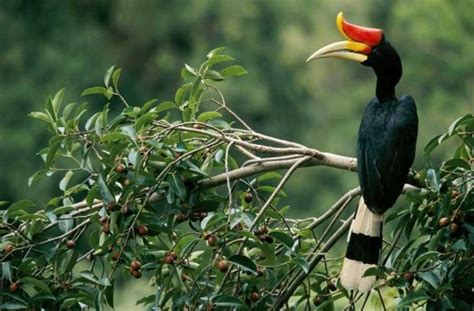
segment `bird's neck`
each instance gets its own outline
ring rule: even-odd
[[[391,81],[385,78],[378,77],[377,79],[376,90],[376,97],[378,98],[380,102],[387,100],[396,98],[395,93],[395,84]]]

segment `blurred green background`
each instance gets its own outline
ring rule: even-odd
[[[417,160],[414,167],[422,168],[421,150],[431,137],[445,130],[452,121],[462,114],[474,111],[474,56],[474,18],[474,2],[470,0],[446,1],[441,0],[395,1],[376,0],[350,1],[315,0],[311,1],[252,1],[246,0],[206,1],[135,1],[127,0],[105,1],[92,0],[74,1],[16,1],[0,2],[0,146],[0,200],[12,201],[28,198],[43,204],[59,190],[53,180],[44,180],[30,189],[27,184],[28,177],[43,164],[34,153],[47,144],[48,134],[42,124],[27,117],[28,112],[42,109],[45,97],[66,86],[66,101],[85,101],[78,96],[84,88],[101,84],[105,70],[113,64],[123,68],[121,83],[122,92],[131,104],[140,105],[150,98],[173,99],[175,90],[181,83],[180,70],[184,63],[198,66],[210,49],[223,45],[250,73],[243,78],[225,82],[223,88],[229,105],[255,129],[264,133],[296,141],[321,150],[349,156],[355,155],[357,129],[364,108],[374,94],[375,80],[371,70],[358,64],[334,60],[305,63],[306,57],[325,44],[343,39],[338,32],[335,23],[336,14],[343,10],[347,19],[355,23],[384,29],[387,37],[400,53],[404,64],[404,75],[398,89],[398,95],[407,93],[416,98],[420,120]],[[286,188],[294,214],[317,215],[343,193],[357,185],[356,174],[328,168],[309,168],[298,171]],[[90,111],[100,108],[98,103],[91,103]]]

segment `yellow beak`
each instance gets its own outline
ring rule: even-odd
[[[345,59],[359,62],[360,63],[366,61],[369,56],[365,55],[370,53],[372,49],[370,46],[363,43],[352,41],[340,41],[328,45],[320,49],[311,55],[307,60],[307,62],[313,60],[323,58],[334,58]]]

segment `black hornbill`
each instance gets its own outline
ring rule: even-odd
[[[352,60],[373,68],[377,79],[375,96],[365,108],[359,129],[357,148],[358,177],[362,194],[355,217],[352,222],[347,251],[340,277],[341,283],[345,288],[366,291],[370,290],[375,280],[374,276],[363,277],[365,270],[378,264],[382,242],[383,213],[394,204],[401,192],[414,159],[418,126],[418,119],[414,98],[405,95],[399,100],[395,95],[395,87],[402,75],[402,65],[398,53],[386,39],[383,30],[354,25],[344,20],[342,13],[337,16],[337,26],[342,35],[349,40],[332,43],[320,49],[310,56],[308,60],[331,57]]]

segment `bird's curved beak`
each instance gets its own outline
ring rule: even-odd
[[[367,60],[368,56],[367,55],[371,53],[373,47],[379,44],[383,39],[383,31],[379,29],[365,27],[352,24],[344,20],[342,11],[338,15],[336,20],[337,26],[341,34],[349,40],[347,41],[341,41],[330,44],[318,50],[307,59],[307,62],[313,60],[323,58],[337,58],[355,61],[361,63]]]

